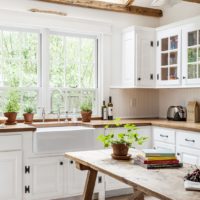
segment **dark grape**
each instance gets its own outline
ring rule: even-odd
[[[200,182],[200,169],[196,168],[198,169],[195,169],[192,173],[188,173],[185,177],[185,179],[191,181],[196,182]]]

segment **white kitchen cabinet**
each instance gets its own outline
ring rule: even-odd
[[[199,145],[200,141],[200,137],[199,133],[192,132],[188,131],[177,131],[176,134],[176,149],[178,158],[184,163],[187,163],[196,165],[200,165],[200,149]]]
[[[158,127],[154,126],[153,128],[152,126],[153,136],[153,147],[156,148],[161,148],[171,150],[175,152],[176,152],[176,148],[175,144],[176,142],[176,133],[174,129],[165,128],[161,127]]]
[[[122,87],[128,88],[141,87],[153,87],[155,82],[155,76],[154,78],[155,73],[154,69],[155,63],[155,30],[150,28],[140,27],[130,27],[126,29],[125,29],[122,34]]]
[[[157,32],[157,85],[158,87],[163,86],[176,86],[181,85],[181,28],[176,28],[163,30]]]
[[[12,151],[10,152],[0,152],[0,199],[3,200],[22,200],[22,152],[20,151]]]
[[[183,81],[183,85],[192,85],[199,84],[200,82],[200,23],[193,23],[195,24],[188,25],[182,28],[182,61],[183,73],[182,77]]]
[[[65,162],[67,166],[65,169],[65,192],[67,196],[75,196],[83,194],[85,182],[86,181],[87,171],[82,171],[77,169],[75,165],[75,162],[71,160],[67,159],[65,159]]]
[[[68,167],[64,165],[63,156],[49,157],[51,156],[48,157],[34,158],[27,159],[25,163],[24,174],[24,190],[25,196],[24,194],[25,199],[34,200],[38,200],[42,199],[49,200],[55,199],[61,197],[63,197],[64,191],[64,180],[63,182],[64,176],[64,167]]]
[[[82,171],[76,168],[76,165],[74,161],[67,159],[65,159],[65,162],[67,166],[65,169],[64,182],[65,180],[65,196],[75,196],[82,195],[84,191],[84,188],[87,176],[87,169],[86,171]],[[104,176],[100,173],[98,173],[96,182],[94,192],[101,193],[104,193]],[[103,194],[99,194],[101,195]]]

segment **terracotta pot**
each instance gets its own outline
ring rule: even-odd
[[[82,118],[82,122],[90,122],[91,120],[92,111],[88,112],[81,111]]]
[[[4,124],[8,125],[12,125],[16,124],[16,122],[17,112],[7,112],[3,114],[5,115],[3,116],[7,117],[6,123]]]
[[[24,123],[27,124],[32,124],[34,115],[33,113],[25,113],[23,114],[24,118]]]
[[[129,148],[129,146],[125,144],[112,144],[113,152],[114,155],[119,156],[127,156]]]

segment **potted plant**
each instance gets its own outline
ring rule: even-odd
[[[128,158],[129,159],[131,155],[128,155],[128,152],[130,147],[134,147],[134,144],[138,144],[141,145],[146,141],[147,137],[141,136],[137,133],[137,129],[136,125],[132,124],[126,124],[123,126],[122,126],[120,122],[120,118],[116,118],[118,119],[115,119],[115,127],[122,127],[120,126],[124,127],[124,131],[117,134],[114,133],[114,130],[111,130],[108,134],[104,135],[104,134],[99,135],[97,139],[103,143],[105,148],[112,146],[113,152],[112,157],[116,159],[124,159]],[[104,129],[109,129],[109,125],[108,125],[104,127],[106,128]]]
[[[84,102],[83,102],[80,108],[81,110],[82,121],[85,122],[89,122],[91,121],[92,109],[92,102],[88,100]]]
[[[8,100],[6,105],[5,108],[4,116],[7,117],[6,123],[4,124],[8,125],[12,125],[17,123],[16,122],[17,112],[18,112],[20,107],[19,104],[19,96],[18,91],[14,90],[10,92],[8,96]]]
[[[24,110],[25,113],[23,114],[24,118],[24,123],[27,124],[32,124],[34,115],[33,110],[33,108],[31,107],[26,107]]]

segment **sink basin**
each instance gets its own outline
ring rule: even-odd
[[[66,127],[54,127],[42,128],[38,128],[34,134],[33,139],[33,149],[34,153],[63,153],[67,151],[73,151],[88,150],[94,147],[95,138],[94,130],[96,129],[87,127],[79,126],[68,126]]]

